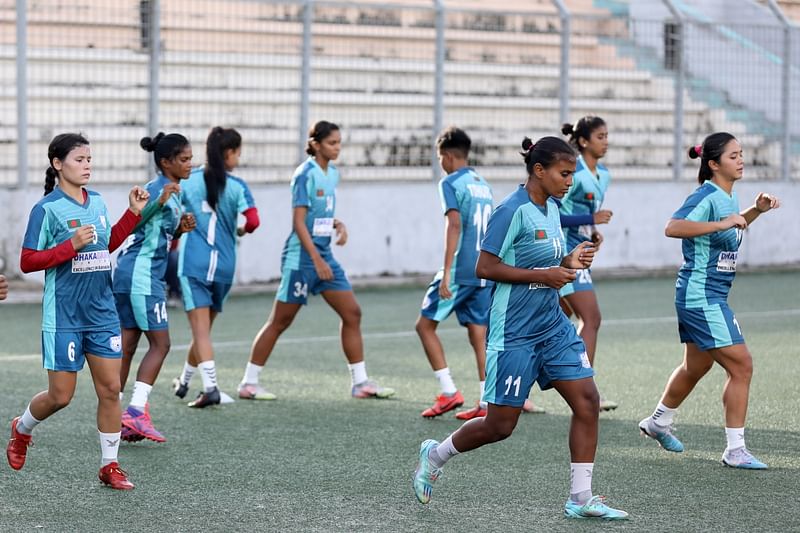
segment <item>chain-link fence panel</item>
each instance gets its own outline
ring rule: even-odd
[[[148,55],[142,39],[143,25],[141,3],[137,0],[38,0],[27,3],[27,25],[28,177],[31,184],[44,179],[44,171],[48,165],[47,147],[54,135],[64,132],[81,132],[91,141],[93,160],[93,179],[100,181],[142,181],[144,156],[137,152],[138,140],[144,133],[147,114],[147,87]],[[16,157],[10,157],[7,161],[16,161]]]
[[[464,129],[472,138],[471,162],[490,180],[503,179],[524,180],[525,171],[520,152],[522,139],[527,136],[534,140],[545,135],[558,134],[561,30],[558,13],[550,0],[505,2],[501,7],[490,6],[483,2],[447,2],[445,25],[446,60],[445,64],[444,125],[454,124]]]
[[[210,129],[217,125],[236,128],[244,138],[241,165],[235,172],[251,182],[278,181],[287,180],[296,161],[297,130],[306,126],[299,123],[301,49],[303,32],[302,7],[299,3],[268,2],[245,0],[174,0],[161,3],[161,54],[159,100],[160,130],[181,132],[193,142],[194,162],[201,165],[205,159],[205,140]]]

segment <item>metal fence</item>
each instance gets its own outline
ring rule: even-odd
[[[492,179],[520,179],[519,143],[524,136],[557,135],[561,123],[594,113],[606,119],[612,136],[607,163],[617,179],[686,179],[697,171],[687,165],[684,148],[714,131],[728,130],[742,139],[748,159],[748,175],[763,178],[800,178],[800,32],[787,20],[777,17],[764,26],[717,22],[688,16],[666,0],[657,1],[667,16],[636,15],[625,3],[608,1],[606,9],[585,7],[586,3],[551,0],[504,1],[502,10],[476,1],[398,0],[396,4],[374,2],[217,0],[0,0],[0,186],[21,186],[38,181],[47,164],[46,147],[54,133],[80,130],[92,140],[96,181],[140,182],[149,176],[148,155],[138,147],[139,138],[159,131],[180,131],[193,140],[196,162],[202,163],[204,140],[210,127],[219,124],[238,128],[246,141],[239,174],[253,182],[285,181],[303,154],[308,125],[319,118],[340,123],[345,147],[338,164],[349,180],[409,180],[439,177],[432,140],[444,124],[458,124],[473,136],[473,161]]]

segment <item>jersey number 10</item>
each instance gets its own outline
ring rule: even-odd
[[[476,250],[480,252],[480,245],[487,228],[489,218],[493,207],[489,204],[477,204],[474,216],[473,217],[473,224],[475,225],[476,233]]]

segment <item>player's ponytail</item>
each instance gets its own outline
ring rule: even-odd
[[[312,157],[316,155],[316,152],[312,145],[312,142],[320,143],[334,131],[338,131],[340,129],[338,125],[327,121],[322,120],[317,122],[309,129],[306,153]]]
[[[80,134],[72,133],[63,133],[54,137],[48,147],[48,152],[49,166],[46,170],[45,174],[44,195],[46,195],[53,191],[55,186],[58,173],[53,165],[53,160],[58,159],[63,162],[73,149],[85,145],[89,145],[89,141]]]
[[[719,164],[726,147],[729,142],[736,139],[734,136],[726,132],[717,132],[706,137],[702,144],[690,147],[688,151],[688,155],[690,159],[701,159],[701,163],[698,175],[698,181],[701,185],[706,181],[713,177],[713,171],[708,162],[713,161]]]
[[[578,120],[574,125],[567,123],[563,124],[561,130],[562,134],[569,137],[569,143],[581,153],[585,147],[581,146],[580,139],[584,139],[588,142],[591,138],[591,134],[597,129],[606,125],[605,121],[599,116],[588,115]]]
[[[160,132],[153,137],[143,137],[140,141],[140,146],[143,150],[153,153],[154,162],[157,168],[163,173],[161,162],[163,160],[171,161],[183,151],[190,143],[186,137],[177,133],[166,134]]]
[[[522,150],[521,154],[525,162],[528,176],[532,176],[534,167],[537,163],[546,168],[550,167],[556,160],[569,159],[574,160],[576,155],[574,149],[566,142],[562,139],[551,136],[547,136],[542,138],[535,143],[529,138],[525,137],[521,144]]]
[[[227,177],[227,170],[225,166],[225,151],[230,150],[235,150],[241,147],[241,135],[234,129],[217,126],[211,129],[206,142],[206,164],[204,170],[204,178],[207,194],[207,201],[212,209],[216,209],[220,194],[224,191]]]

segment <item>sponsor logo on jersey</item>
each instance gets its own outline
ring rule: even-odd
[[[80,227],[81,223],[80,219],[70,219],[66,221],[67,227],[70,229],[75,229]]]
[[[550,288],[550,287],[543,283],[535,282],[529,284],[529,290],[546,289]]]
[[[109,250],[100,250],[98,251],[84,252],[78,253],[76,257],[72,259],[72,273],[76,274],[81,273],[85,273],[99,271],[106,271],[111,270],[111,264]]]
[[[736,272],[736,264],[738,256],[738,252],[734,251],[724,251],[719,254],[717,264],[716,270],[720,272]]]
[[[535,229],[534,232],[534,239],[537,240],[542,240],[547,239],[547,235],[546,230],[542,229]]]

